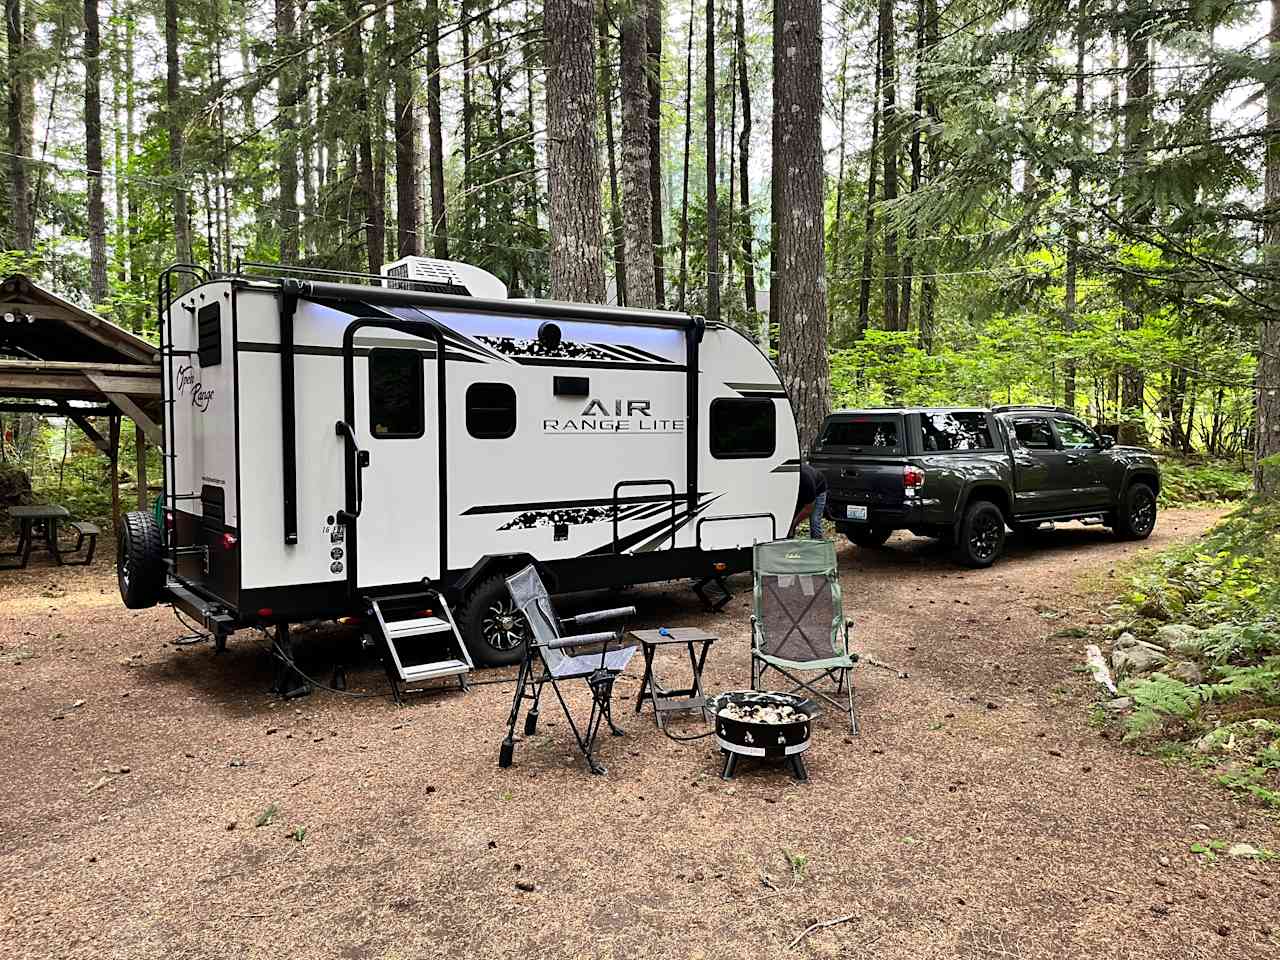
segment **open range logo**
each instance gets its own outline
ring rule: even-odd
[[[182,396],[189,396],[192,407],[203,413],[208,410],[214,397],[214,389],[204,389],[202,383],[195,380],[195,373],[192,365],[188,364],[177,368],[177,395]]]

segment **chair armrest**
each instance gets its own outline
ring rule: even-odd
[[[603,622],[616,619],[630,618],[636,616],[636,608],[631,606],[600,611],[584,613],[571,617],[561,619],[561,626],[572,625],[576,628],[590,624]]]
[[[539,645],[546,649],[559,649],[590,645],[600,643],[608,643],[621,640],[622,636],[621,631],[605,631],[561,638]]]

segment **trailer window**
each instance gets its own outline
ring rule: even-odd
[[[221,364],[222,346],[222,339],[220,311],[220,304],[214,302],[201,307],[197,315],[198,341],[197,354],[201,369]]]
[[[466,423],[468,432],[472,437],[482,439],[504,439],[513,436],[516,426],[516,393],[508,383],[474,383],[468,387],[466,395]]]
[[[753,398],[717,398],[711,402],[709,433],[712,457],[720,459],[769,457],[774,453],[776,445],[776,409],[773,399]]]
[[[993,449],[993,444],[986,413],[978,412],[921,413],[922,445],[924,452],[964,451]]]
[[[423,355],[416,350],[378,348],[369,352],[369,383],[370,432],[373,437],[386,439],[422,437],[425,431]]]

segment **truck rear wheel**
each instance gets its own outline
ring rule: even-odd
[[[164,587],[164,549],[159,525],[151,512],[134,511],[123,514],[118,531],[117,570],[119,589],[123,601],[129,609],[142,609],[156,606]]]
[[[1150,536],[1155,526],[1157,514],[1157,499],[1153,490],[1146,483],[1134,482],[1127,489],[1114,515],[1113,531],[1118,538],[1124,540],[1142,540]]]
[[[515,607],[507,587],[504,575],[494,575],[481,581],[469,591],[459,618],[459,625],[468,648],[474,660],[486,666],[503,666],[519,663],[523,656],[528,627],[523,616]]]
[[[1002,552],[1005,539],[1005,521],[1002,511],[994,502],[979,499],[969,504],[960,525],[956,546],[957,559],[964,565],[979,568],[991,566]]]

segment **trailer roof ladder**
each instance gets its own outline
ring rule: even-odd
[[[438,589],[424,585],[422,591],[367,599],[367,605],[376,627],[375,641],[381,646],[384,664],[395,699],[399,704],[403,691],[400,685],[456,677],[462,690],[467,690],[467,677],[474,665],[445,598]]]

